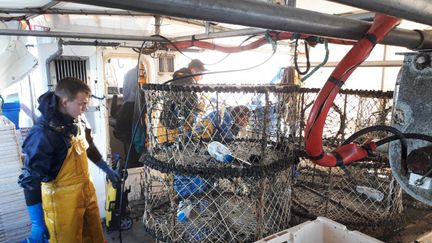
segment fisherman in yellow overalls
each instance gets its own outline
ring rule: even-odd
[[[29,237],[23,242],[39,242],[64,243],[102,243],[104,240],[95,189],[89,175],[88,162],[88,157],[106,173],[109,179],[115,184],[121,183],[120,176],[108,166],[95,146],[91,137],[91,131],[86,125],[83,113],[86,109],[90,94],[90,88],[80,80],[75,78],[66,78],[59,81],[54,92],[47,92],[39,98],[39,109],[42,115],[30,131],[23,145],[23,151],[26,156],[22,173],[19,178],[19,183],[24,189],[24,193],[32,225],[32,230]]]

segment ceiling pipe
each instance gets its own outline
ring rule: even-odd
[[[428,0],[364,0],[327,0],[330,1],[340,3],[351,6],[375,12],[378,12],[412,21],[419,23],[426,24],[432,26],[432,1]]]
[[[17,14],[21,14],[28,15],[26,14],[39,15],[89,15],[112,16],[117,16],[140,17],[153,17],[154,14],[132,11],[116,10],[92,10],[74,9],[70,9],[50,8],[43,10],[40,8],[4,8],[0,10],[0,14],[13,15]],[[174,21],[194,25],[201,26],[205,26],[205,22],[195,20],[165,16],[161,16],[165,19],[168,19]],[[3,15],[0,19],[7,21],[14,20],[21,20],[27,18],[24,16],[12,16],[8,17]],[[221,31],[228,31],[233,29],[217,25],[212,28]]]
[[[43,10],[40,8],[0,8],[0,13],[5,14],[34,14],[38,15],[47,14],[55,14],[62,15],[66,14],[75,15],[98,15],[119,16],[153,16],[153,14],[138,12],[133,11],[113,10],[94,10],[74,9],[70,9],[50,8]]]
[[[62,32],[56,31],[34,31],[20,30],[0,29],[0,35],[15,36],[25,36],[46,37],[50,37],[57,38],[55,37],[71,38],[94,39],[118,40],[139,41],[148,41],[165,42],[164,38],[159,37],[147,36],[125,35],[121,35],[91,33]]]
[[[90,41],[62,41],[63,45],[83,46],[88,46],[107,47],[120,47],[121,45],[121,43],[115,42],[108,42]]]
[[[62,55],[63,53],[63,42],[64,41],[60,40],[58,42],[58,48],[56,52],[51,55],[47,58],[45,63],[46,69],[45,68],[46,72],[48,89],[52,91],[54,86],[51,75],[51,62]]]
[[[137,11],[179,17],[227,23],[274,30],[294,32],[307,34],[321,36],[353,40],[359,40],[369,28],[371,24],[365,21],[350,19],[306,10],[297,8],[250,0],[235,1],[229,0],[216,0],[212,1],[204,0],[172,0],[168,1],[152,0],[63,0],[61,1],[80,3],[120,9]],[[385,44],[405,47],[411,49],[415,49],[432,48],[432,34],[428,34],[412,30],[394,29],[381,43]]]
[[[124,35],[103,34],[95,33],[84,33],[70,32],[48,31],[36,31],[20,30],[0,29],[0,35],[13,36],[25,36],[46,37],[50,37],[55,38],[59,37],[63,38],[67,38],[94,39],[116,40],[131,41],[145,41],[166,42],[166,40],[161,37],[155,36],[146,36]],[[207,34],[200,34],[184,36],[169,39],[174,42],[177,41],[189,40],[193,39],[198,40],[211,39],[231,37],[243,36],[248,35],[258,35],[263,34],[267,31],[263,29],[251,28],[244,28],[246,29],[241,29],[229,31],[214,32]]]

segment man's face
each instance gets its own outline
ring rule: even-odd
[[[70,101],[66,98],[62,98],[61,101],[62,108],[62,112],[76,119],[76,118],[87,110],[87,106],[89,101],[89,97],[88,93],[84,92],[79,92],[76,96],[74,100]]]
[[[191,68],[191,73],[193,74],[202,73],[202,71],[196,68]],[[203,79],[203,76],[201,75],[196,75],[198,76],[193,76],[193,79],[197,82]]]
[[[237,124],[241,127],[243,127],[247,125],[249,120],[249,116],[247,115],[240,115],[242,116],[238,116],[237,119]]]

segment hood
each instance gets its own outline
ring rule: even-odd
[[[57,108],[58,103],[60,99],[59,97],[55,95],[53,91],[49,91],[41,95],[38,99],[39,105],[38,110],[41,112],[43,120],[53,127],[58,127],[62,126],[71,127],[75,121],[74,122],[74,118],[68,115],[61,113]]]
[[[49,91],[40,96],[38,99],[38,103],[39,103],[38,109],[41,113],[44,118],[49,120],[52,116],[56,110],[59,99],[60,98],[53,93],[55,92]]]

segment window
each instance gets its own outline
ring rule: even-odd
[[[169,72],[170,73],[174,72],[174,55],[160,55],[159,58],[159,67],[158,71],[161,73],[165,73]]]

